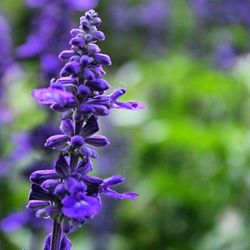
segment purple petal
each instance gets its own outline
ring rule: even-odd
[[[64,133],[69,136],[73,136],[74,134],[74,125],[71,119],[66,119],[62,121],[60,125],[60,130]]]
[[[88,196],[85,196],[83,199],[79,200],[79,201],[73,198],[68,198],[63,199],[66,200],[66,208],[65,205],[62,209],[63,214],[69,218],[72,218],[81,221],[85,221],[86,219],[94,217],[100,210],[100,206],[101,207],[99,199]]]
[[[85,96],[91,94],[90,88],[85,85],[80,85],[82,86],[79,86],[77,91],[78,95],[83,96]]]
[[[49,193],[49,192],[45,190],[38,185],[36,184],[32,184],[31,189],[29,196],[29,200],[43,200],[47,201],[47,200],[49,201],[55,199],[54,195]]]
[[[60,181],[58,178],[57,180],[53,179],[49,179],[49,180],[44,181],[41,185],[42,188],[47,190],[49,191],[53,191],[55,188],[60,182]]]
[[[72,248],[72,244],[66,236],[65,233],[62,237],[61,241],[60,250],[70,250]],[[44,243],[43,250],[51,250],[51,234],[50,234],[46,236]]]
[[[112,102],[115,101],[120,97],[125,94],[127,90],[124,88],[117,88],[119,89],[115,89],[112,93],[111,92],[110,99]]]
[[[55,165],[55,169],[58,175],[62,178],[64,178],[68,176],[70,171],[69,165],[68,164],[65,158],[61,153]]]
[[[53,104],[63,105],[67,103],[71,103],[74,102],[75,99],[72,93],[70,92],[69,92],[55,88],[50,87],[48,88],[37,89],[33,90],[32,95],[39,103],[44,104],[48,104],[55,105]]]
[[[92,165],[90,160],[88,157],[86,158],[82,161],[79,164],[77,168],[77,172],[81,174],[82,175],[86,175],[88,173],[92,170]]]
[[[76,135],[71,138],[70,144],[73,148],[77,148],[81,147],[84,143],[84,138],[82,136]]]
[[[105,40],[105,36],[103,32],[99,31],[94,31],[92,34],[93,38],[99,41],[101,41]],[[108,63],[110,63],[110,64],[107,65],[110,65],[111,64],[111,59],[109,57],[109,59]]]
[[[96,115],[101,116],[105,116],[109,114],[109,110],[106,106],[102,105],[95,104],[91,106],[95,109],[94,110],[93,113]]]
[[[84,192],[88,189],[87,188],[86,184],[82,182],[78,182],[77,184],[72,187],[70,191],[72,195],[73,194],[77,194],[79,192]]]
[[[46,147],[50,147],[55,148],[64,146],[66,143],[67,142],[69,141],[70,137],[66,135],[56,135],[49,137],[46,141],[45,145]]]
[[[85,84],[88,86],[92,89],[96,91],[104,91],[110,88],[110,84],[106,81],[102,79],[96,79],[94,80],[89,81]]]
[[[97,151],[85,145],[84,144],[81,148],[81,151],[83,155],[88,157],[97,158],[98,156]]]
[[[138,102],[134,102],[130,101],[131,102],[119,102],[115,101],[113,104],[113,108],[124,109],[133,110],[137,110],[144,109],[145,105],[144,107],[144,104]]]
[[[70,250],[72,248],[72,244],[65,234],[64,234],[62,238],[61,245],[61,246],[60,250]]]
[[[95,76],[95,75],[92,70],[91,70],[87,68],[86,67],[83,71],[83,74],[82,75],[84,79],[92,81],[90,80],[94,80]]]
[[[91,116],[88,120],[86,124],[84,126],[81,132],[81,137],[82,135],[85,139],[86,138],[94,134],[99,131],[99,127],[96,119],[95,116]]]
[[[85,139],[85,142],[93,146],[98,147],[103,147],[109,144],[110,144],[108,140],[105,136],[99,135],[96,135],[89,137]]]
[[[102,192],[105,195],[110,197],[114,199],[123,200],[130,200],[135,201],[137,197],[139,194],[131,192],[122,193],[118,193],[115,191],[111,189],[106,189],[106,190]]]
[[[87,113],[93,113],[94,112],[94,108],[93,105],[88,105],[90,104],[82,103],[84,104],[80,105],[80,108],[81,112],[89,114]]]
[[[75,61],[71,61],[71,62],[66,63],[62,70],[61,69],[60,76],[65,77],[72,75],[70,74],[76,75],[80,73],[81,69],[81,67],[79,63]]]
[[[63,232],[68,234],[74,227],[73,222],[70,220],[64,217],[62,223],[62,228]]]
[[[102,183],[103,188],[107,188],[107,187],[120,184],[124,182],[125,178],[121,176],[112,176],[108,178],[103,180],[103,185]]]
[[[58,185],[57,185],[53,193],[58,196],[64,197],[67,192],[67,191],[63,183],[62,183]]]
[[[44,241],[44,243],[43,250],[50,250],[51,248],[51,234],[47,235]]]
[[[68,178],[64,180],[64,184],[66,189],[70,192],[72,187],[73,186],[77,184],[77,183],[76,179],[72,177],[68,177]]]
[[[72,196],[69,196],[65,197],[62,201],[63,206],[66,207],[73,207],[76,202],[77,202],[75,198]]]
[[[108,65],[108,66],[112,64],[111,61],[110,57],[108,55],[99,53],[100,54],[96,54],[95,57],[95,61],[96,59],[97,63],[104,65]]]
[[[48,169],[46,170],[38,170],[32,173],[30,177],[31,182],[38,184],[40,184],[46,180],[49,179],[55,179],[59,178],[57,174],[54,170]]]
[[[34,209],[35,210],[43,208],[49,205],[50,203],[47,201],[32,200],[27,204],[26,208],[30,209]]]
[[[59,55],[59,57],[62,61],[65,60],[69,60],[71,56],[75,55],[75,52],[71,50],[66,50],[62,51]]]

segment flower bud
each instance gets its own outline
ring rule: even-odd
[[[75,53],[75,52],[71,50],[66,50],[62,51],[59,55],[59,57],[62,61],[66,60],[69,60],[70,57],[76,54]]]

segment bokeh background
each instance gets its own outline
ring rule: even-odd
[[[102,212],[90,223],[71,236],[75,250],[250,250],[250,115],[250,0],[78,0],[21,0],[1,0],[0,5],[0,190],[0,250],[28,249],[33,250],[41,249],[42,240],[50,228],[50,222],[36,221],[31,211],[24,210],[29,190],[28,175],[35,169],[53,167],[53,154],[42,146],[44,142],[58,128],[58,118],[43,107],[38,107],[31,95],[32,89],[48,85],[50,78],[58,76],[60,66],[56,56],[64,48],[68,48],[69,30],[77,25],[79,17],[89,8],[96,8],[103,21],[101,28],[106,33],[106,40],[101,45],[103,51],[113,58],[113,66],[107,69],[107,78],[114,87],[127,86],[129,90],[124,100],[138,100],[146,104],[145,110],[133,112],[121,111],[112,113],[111,117],[102,120],[102,130],[110,139],[112,144],[100,153],[100,158],[95,162],[96,174],[104,177],[116,174],[126,176],[126,184],[122,189],[140,192],[138,202],[104,200]]]

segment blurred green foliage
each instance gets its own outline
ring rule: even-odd
[[[143,61],[137,62],[138,79],[129,86],[131,96],[138,96],[146,102],[147,106],[140,124],[131,135],[131,149],[135,148],[133,165],[128,171],[129,179],[135,179],[138,183],[136,189],[141,194],[136,206],[129,204],[121,204],[120,216],[122,221],[119,234],[132,240],[125,240],[126,246],[121,245],[118,249],[212,249],[248,249],[250,244],[246,236],[249,229],[248,217],[249,187],[249,151],[250,141],[248,112],[249,92],[245,82],[238,79],[237,72],[230,74],[209,68],[206,64],[196,61],[185,53],[179,54],[174,54],[158,60]]]

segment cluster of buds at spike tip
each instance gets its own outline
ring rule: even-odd
[[[29,199],[28,207],[35,210],[38,217],[50,218],[60,224],[61,228],[64,233],[68,233],[75,228],[84,224],[90,219],[97,215],[101,208],[101,195],[105,195],[115,199],[122,199],[135,200],[138,194],[129,192],[125,193],[118,193],[110,187],[124,182],[124,178],[120,176],[113,176],[106,179],[102,179],[89,175],[92,169],[91,158],[97,158],[96,147],[103,147],[110,143],[105,136],[97,134],[99,130],[98,121],[98,116],[107,116],[112,108],[133,110],[142,109],[143,105],[137,102],[122,102],[117,100],[127,91],[123,88],[116,89],[110,94],[105,93],[111,87],[109,83],[103,79],[104,71],[103,66],[111,65],[111,60],[108,55],[101,53],[101,50],[96,43],[105,39],[104,33],[100,31],[96,28],[101,24],[101,20],[94,10],[89,10],[80,20],[80,24],[79,28],[71,30],[72,39],[70,41],[71,49],[62,51],[59,57],[65,64],[60,73],[59,79],[52,79],[48,88],[39,89],[33,90],[33,97],[40,103],[45,104],[49,104],[51,109],[61,113],[61,124],[60,126],[61,134],[53,135],[47,139],[45,145],[61,152],[53,169],[35,171],[30,178],[32,184]],[[45,242],[45,249],[50,249],[48,245],[53,236],[49,235]],[[65,234],[61,239],[61,244],[66,244],[67,240]]]

